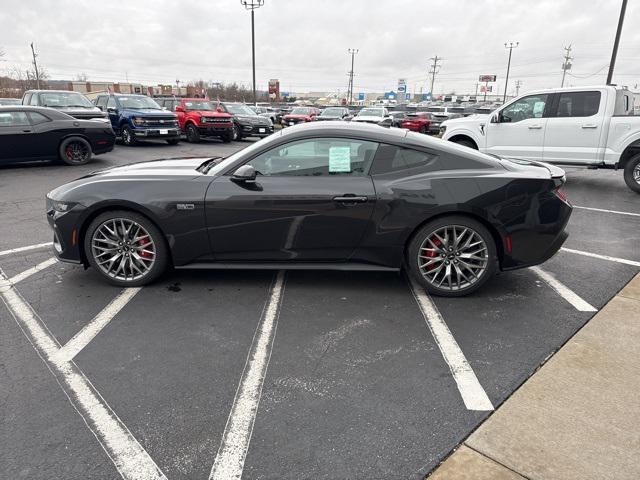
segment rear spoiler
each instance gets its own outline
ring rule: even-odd
[[[502,160],[510,161],[510,162],[522,165],[529,165],[544,168],[550,173],[552,179],[561,179],[563,183],[566,179],[565,171],[563,169],[551,164],[545,162],[529,160],[520,159],[508,157],[498,157]]]

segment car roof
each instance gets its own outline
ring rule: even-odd
[[[36,106],[20,105],[0,105],[0,112],[5,111],[22,111],[27,112],[32,111],[41,113],[53,118],[58,119],[73,118],[65,113],[58,110],[52,108]]]

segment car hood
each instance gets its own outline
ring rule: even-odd
[[[466,124],[473,125],[478,125],[483,124],[487,122],[489,118],[489,114],[475,114],[466,117],[462,117],[451,119],[445,120],[442,124],[448,127],[454,125],[462,125]]]
[[[352,121],[378,122],[382,121],[385,118],[381,116],[372,116],[366,115],[364,116],[357,116],[352,119]]]
[[[196,111],[194,110],[190,110],[187,112],[194,114],[202,116],[211,117],[226,118],[230,118],[231,116],[230,114],[209,110],[200,110]]]
[[[283,118],[290,119],[306,119],[310,118],[310,115],[296,114],[288,114],[283,117]]]
[[[96,107],[87,108],[77,107],[49,107],[51,108],[55,108],[55,110],[65,113],[73,117],[80,118],[106,118],[106,114]]]
[[[125,108],[121,110],[127,114],[138,115],[144,115],[148,117],[158,116],[159,117],[168,117],[166,116],[177,118],[175,114],[169,111],[152,109],[137,109]]]
[[[238,120],[243,121],[241,120],[250,121],[254,121],[258,123],[261,123],[268,124],[268,119],[264,117],[257,114],[255,115],[234,115],[234,117]]]

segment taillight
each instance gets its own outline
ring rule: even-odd
[[[562,201],[570,205],[570,203],[565,193],[559,188],[558,188],[554,190],[554,194]]]

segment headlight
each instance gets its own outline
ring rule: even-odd
[[[207,121],[207,117],[203,116],[200,119],[200,123],[206,123]]]
[[[140,126],[145,125],[146,121],[144,118],[134,117],[133,119],[133,123],[136,125]]]
[[[440,135],[444,135],[447,127],[445,126],[447,125],[441,125],[439,129],[439,131]]]
[[[56,212],[63,213],[68,211],[72,209],[76,204],[77,203],[72,202],[68,202],[58,201],[50,199],[48,199],[48,204],[49,208],[55,210]]]

